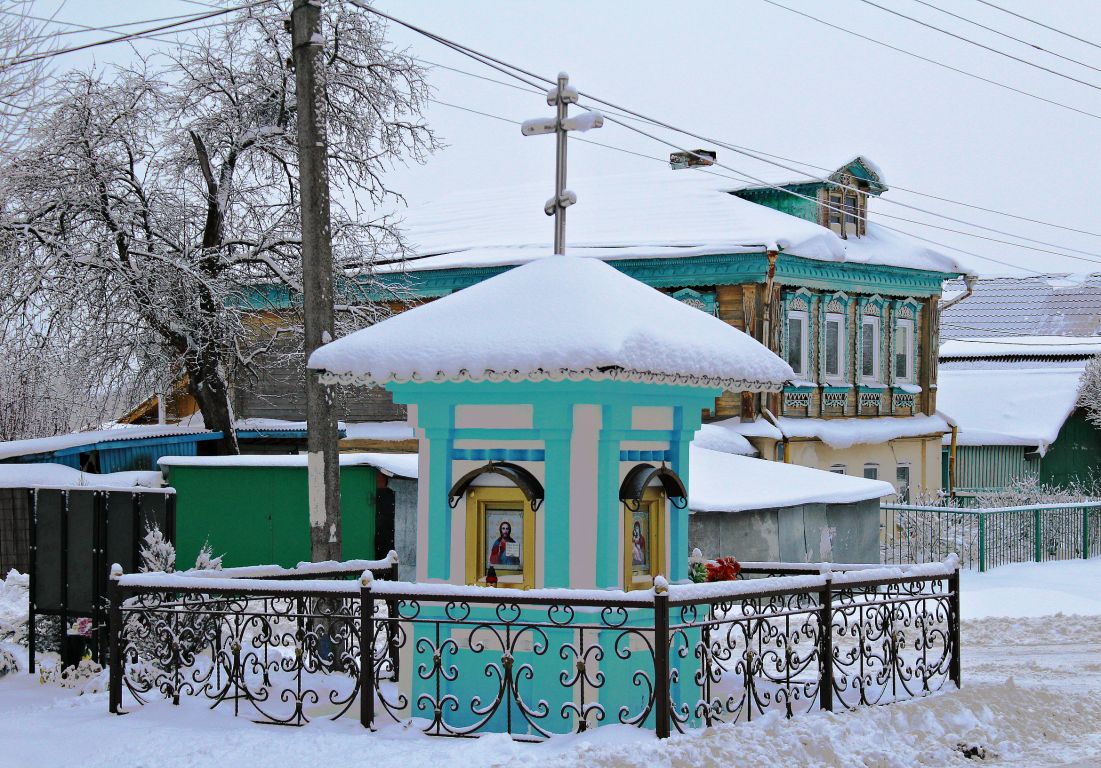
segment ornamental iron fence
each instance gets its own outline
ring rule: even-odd
[[[885,703],[924,695],[960,681],[958,561],[953,557],[943,563],[894,568],[852,566],[846,571],[795,564],[757,564],[742,571],[751,578],[729,582],[665,585],[633,592],[556,589],[516,590],[378,580],[369,571],[358,581],[299,581],[153,574],[113,575],[111,603],[110,710],[116,713],[163,698],[177,705],[197,701],[263,722],[300,726],[312,720],[358,716],[363,726],[373,728],[380,719],[411,722],[430,735],[471,736],[494,731],[534,740],[614,722],[652,729],[659,737],[725,722],[749,721],[773,710],[790,716],[816,708],[833,710]]]
[[[951,553],[958,553],[963,566],[984,572],[989,568],[1012,563],[1076,559],[1084,559],[1101,554],[1101,502],[1070,503],[993,508],[967,508],[885,504],[881,506],[881,549],[883,563],[917,563],[939,561]]]

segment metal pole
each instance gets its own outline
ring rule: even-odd
[[[654,603],[654,664],[655,668],[654,697],[655,734],[659,738],[668,738],[670,734],[670,686],[669,682],[670,666],[670,640],[668,594],[663,588],[660,592],[655,588]]]
[[[294,0],[291,23],[293,60],[295,68],[300,196],[301,200],[305,354],[307,360],[312,352],[335,336],[332,282],[332,254],[329,187],[327,169],[327,140],[324,113],[324,56],[321,3],[316,0]],[[309,510],[311,533],[311,553],[314,560],[341,559],[341,518],[339,500],[338,429],[330,390],[306,369],[305,384],[307,405]]]
[[[112,567],[109,574],[107,589],[108,594],[109,666],[109,711],[113,714],[118,714],[121,708],[122,692],[122,660],[121,656],[122,648],[121,638],[122,630],[122,614],[121,610],[122,592],[118,580],[121,575],[121,568]]]
[[[362,727],[373,730],[375,682],[374,647],[375,643],[374,599],[370,589],[371,581],[367,573],[361,580],[360,609],[360,675],[360,719]]]
[[[566,188],[567,164],[567,133],[564,123],[567,117],[568,105],[565,96],[568,83],[568,75],[564,72],[560,72],[557,79],[556,146],[556,177],[555,198],[557,202],[555,211],[554,254],[563,256],[565,252],[565,224],[566,210],[562,203],[563,198]]]
[[[949,629],[951,637],[952,653],[949,675],[951,679],[959,689],[962,681],[961,668],[961,629],[960,568],[958,564],[952,575],[948,577],[949,601]]]
[[[834,705],[834,658],[832,628],[832,603],[833,595],[831,574],[819,594],[819,666],[820,670],[819,679],[819,696],[821,709],[828,711],[833,711]]]

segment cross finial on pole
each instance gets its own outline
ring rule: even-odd
[[[556,183],[555,194],[544,206],[545,214],[555,216],[554,253],[562,256],[565,252],[565,209],[576,202],[577,196],[566,188],[567,166],[567,131],[585,131],[603,126],[603,116],[597,111],[587,111],[573,118],[568,117],[568,104],[577,103],[579,95],[576,89],[570,86],[568,73],[562,72],[558,76],[556,86],[547,92],[547,104],[556,107],[556,116],[552,118],[538,118],[526,121],[522,125],[522,133],[526,136],[556,133]]]

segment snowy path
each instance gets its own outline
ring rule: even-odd
[[[362,731],[354,721],[314,723],[302,729],[257,725],[196,706],[154,706],[120,718],[107,715],[105,694],[83,696],[38,682],[27,674],[0,679],[0,766],[62,766],[78,763],[86,768],[201,767],[247,761],[259,765],[324,765],[396,768],[532,764],[552,766],[675,766],[679,768],[736,767],[757,765],[904,768],[912,766],[1101,766],[1101,603],[1097,599],[1101,577],[1101,558],[1084,564],[1026,567],[1026,571],[968,575],[964,581],[964,615],[978,617],[964,621],[964,689],[922,700],[838,714],[813,713],[790,720],[774,717],[659,742],[649,733],[626,727],[608,727],[580,736],[559,737],[543,745],[519,744],[496,734],[473,740],[433,739],[389,724],[373,735]],[[1004,610],[1005,590],[1023,582],[1047,592],[1014,602],[1019,618],[991,617],[991,611]],[[1045,605],[1070,606],[1088,615],[1040,616]],[[967,760],[957,745],[984,747],[989,753],[985,761]]]

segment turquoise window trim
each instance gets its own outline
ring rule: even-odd
[[[850,383],[845,384],[831,384],[820,387],[824,393],[846,393],[851,392],[855,385]]]
[[[855,372],[848,352],[850,336],[848,307],[853,303],[853,298],[843,291],[837,291],[819,297],[820,347],[820,364],[818,381],[824,386],[829,386],[852,382]],[[843,346],[839,354],[843,356],[841,363],[841,372],[839,377],[829,377],[825,371],[827,314],[839,314],[842,319],[841,337]],[[829,306],[835,301],[839,303],[839,312],[832,311]]]
[[[789,349],[791,343],[789,329],[789,318],[793,311],[806,312],[807,322],[804,333],[807,338],[806,353],[806,358],[803,362],[803,371],[797,372],[797,376],[806,379],[811,378],[811,372],[815,370],[813,362],[814,338],[814,295],[808,289],[801,287],[795,290],[781,292],[782,317],[781,337],[782,341],[781,356],[785,361],[789,361]]]
[[[783,393],[811,393],[816,391],[819,387],[817,386],[802,386],[786,385],[783,389]]]
[[[700,292],[690,288],[684,288],[670,294],[672,298],[699,309],[704,312],[713,316],[717,316],[718,309],[716,296],[713,291]]]
[[[883,392],[890,388],[888,385],[882,384],[871,384],[861,383],[856,385],[859,392]]]

